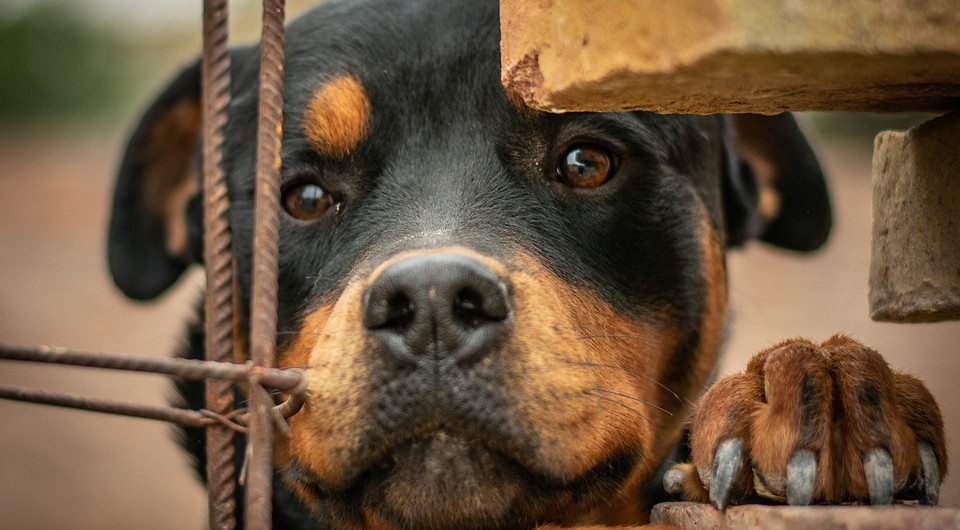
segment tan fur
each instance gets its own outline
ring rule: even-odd
[[[753,419],[750,438],[750,449],[754,464],[769,492],[778,497],[785,497],[784,484],[788,460],[800,449],[811,449],[818,457],[819,463],[815,489],[817,495],[834,496],[835,474],[830,425],[833,421],[834,386],[829,361],[812,342],[798,339],[784,342],[766,350],[756,362],[751,362],[748,368],[763,384],[765,403],[759,406]],[[802,395],[806,384],[809,396]]]
[[[745,114],[732,116],[738,132],[737,143],[737,150],[740,155],[750,166],[753,172],[757,190],[757,211],[763,223],[768,222],[776,217],[780,212],[782,201],[777,185],[778,170],[776,165],[778,161],[771,159],[771,155],[779,151],[772,144],[767,126],[757,120],[755,116]]]
[[[673,469],[683,472],[683,479],[681,486],[684,498],[689,501],[707,503],[708,499],[707,489],[704,485],[694,465],[687,463],[673,465]]]
[[[731,438],[749,439],[750,421],[760,406],[760,399],[762,395],[762,382],[755,374],[741,373],[720,379],[698,401],[693,415],[690,442],[692,462],[701,482],[708,487],[716,446]],[[746,465],[735,485],[733,497],[737,498],[743,495],[749,488],[751,478]]]
[[[722,342],[726,319],[727,297],[728,299],[726,260],[719,232],[711,225],[704,209],[701,208],[700,239],[705,286],[700,328],[700,339],[694,359],[694,364],[686,368],[686,376],[684,380],[676,382],[674,387],[670,389],[673,393],[665,392],[664,398],[667,403],[678,404],[678,396],[687,406],[693,406],[691,400],[700,390],[714,369]],[[675,415],[664,418],[665,422],[660,425],[655,453],[659,454],[673,446],[680,434],[686,415],[678,411]],[[663,372],[672,359],[668,353],[663,353],[654,359],[660,364],[657,380],[664,380]],[[669,339],[675,344],[680,341],[679,336]]]
[[[309,379],[307,400],[302,410],[290,419],[289,452],[321,479],[333,485],[342,485],[345,479],[352,478],[344,472],[351,449],[359,443],[362,419],[368,400],[367,365],[364,361],[364,352],[370,351],[359,324],[362,286],[359,282],[353,282],[334,304],[321,306],[305,320],[297,340],[291,347],[280,354],[279,363],[284,366],[306,366]]]
[[[354,75],[340,75],[325,82],[315,91],[304,114],[301,127],[312,148],[322,156],[338,159],[346,158],[359,144],[367,133],[370,111],[370,104],[362,84]]]
[[[940,460],[941,477],[946,468],[942,418],[933,397],[920,381],[908,375],[892,371],[879,353],[846,336],[837,335],[819,345],[804,339],[787,340],[758,353],[750,361],[745,372],[725,377],[714,384],[698,403],[692,421],[691,443],[693,466],[675,468],[704,479],[704,491],[691,497],[702,498],[709,483],[709,473],[717,445],[733,436],[743,439],[748,465],[733,494],[742,498],[754,490],[746,475],[752,470],[765,483],[755,491],[769,497],[782,499],[783,489],[766,491],[766,486],[783,480],[788,460],[799,449],[814,451],[818,462],[814,500],[834,503],[868,498],[863,469],[863,456],[873,448],[887,449],[893,461],[894,481],[898,490],[907,486],[907,478],[917,467],[917,439],[929,443]]]
[[[140,181],[139,200],[146,213],[164,225],[165,249],[172,256],[186,257],[188,250],[188,240],[185,214],[188,201],[200,191],[200,173],[193,155],[201,124],[201,111],[199,100],[185,99],[170,106],[147,133],[142,153],[143,174]]]
[[[843,407],[844,425],[837,425],[845,434],[842,441],[844,476],[840,483],[844,485],[849,496],[864,499],[868,498],[863,469],[863,453],[878,446],[887,449],[893,459],[894,477],[897,491],[905,485],[908,473],[915,468],[917,455],[915,437],[902,418],[896,399],[894,374],[879,353],[845,336],[835,336],[823,344],[824,352],[833,358],[837,389]],[[876,406],[863,401],[861,391],[865,384],[876,389],[879,400]]]
[[[933,450],[939,464],[939,470],[941,478],[946,475],[948,467],[948,454],[946,450],[946,443],[943,419],[939,408],[933,396],[922,381],[911,375],[900,372],[894,372],[894,380],[896,397],[895,401],[901,412],[901,416],[915,435],[918,442],[924,442],[930,445]]]

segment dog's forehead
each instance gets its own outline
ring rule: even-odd
[[[443,107],[447,115],[458,114],[450,105],[466,108],[488,105],[491,98],[499,104],[504,95],[499,83],[499,29],[496,2],[486,1],[471,2],[426,0],[410,2],[379,2],[375,8],[368,1],[324,3],[291,24],[287,34],[287,59],[285,67],[286,96],[288,107],[326,125],[343,123],[354,132],[360,129],[358,120],[347,113],[364,118],[371,113],[378,119],[402,117],[397,115],[415,111],[419,113]]]

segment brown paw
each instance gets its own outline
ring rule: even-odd
[[[668,491],[692,500],[707,501],[721,509],[756,496],[796,505],[863,501],[885,505],[896,499],[916,499],[925,504],[937,504],[940,482],[946,471],[947,459],[942,418],[937,404],[922,382],[909,375],[892,371],[877,352],[846,336],[835,336],[820,345],[801,339],[788,340],[754,355],[744,372],[720,379],[699,399],[692,418],[690,438],[692,465],[677,465],[667,473],[663,482]]]

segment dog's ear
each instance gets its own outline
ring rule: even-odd
[[[108,236],[108,261],[114,281],[128,297],[144,300],[155,297],[175,282],[187,266],[201,260],[202,244],[202,213],[200,209],[201,161],[198,151],[201,130],[200,71],[198,62],[181,71],[149,107],[132,133],[118,172]]]
[[[728,232],[728,243],[732,246],[743,244],[747,239],[754,237],[784,248],[801,251],[811,251],[817,249],[827,240],[832,224],[831,208],[824,176],[816,157],[792,115],[786,113],[772,116],[742,114],[729,117],[731,126],[728,130],[726,176],[723,183],[724,203]]]

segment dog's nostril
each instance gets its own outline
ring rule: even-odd
[[[387,303],[387,311],[383,323],[377,327],[384,328],[390,328],[400,330],[407,328],[412,322],[414,318],[415,310],[414,304],[406,294],[400,292],[392,296]]]
[[[508,311],[504,304],[485,296],[477,290],[468,287],[458,291],[453,299],[452,314],[457,321],[470,327],[477,327],[486,323],[500,321],[505,319]]]
[[[472,327],[476,327],[488,321],[489,317],[482,312],[482,296],[474,290],[466,289],[462,289],[455,295],[452,308],[454,317],[459,321]]]

